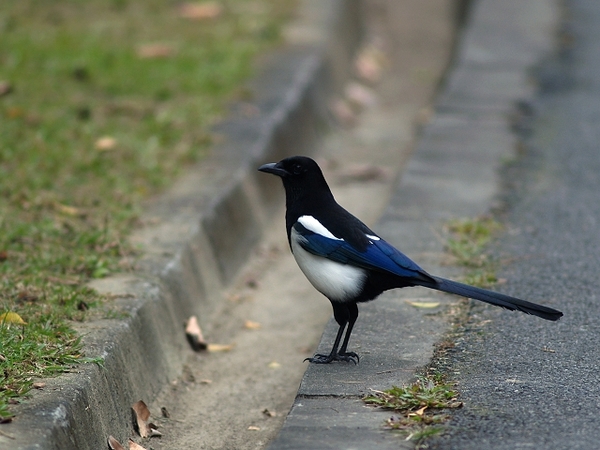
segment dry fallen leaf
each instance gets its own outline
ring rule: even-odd
[[[95,144],[94,144],[96,149],[100,151],[106,151],[114,149],[117,143],[116,139],[107,135],[96,140]]]
[[[260,323],[249,320],[246,320],[244,324],[244,327],[247,329],[252,330],[256,330],[261,328],[262,326]]]
[[[279,369],[281,366],[281,364],[275,361],[273,361],[267,366],[271,369]]]
[[[33,388],[36,389],[43,389],[46,385],[46,383],[44,382],[34,382],[32,385]]]
[[[0,314],[0,324],[7,324],[8,327],[12,324],[19,325],[26,325],[27,323],[23,320],[19,314],[12,312],[4,312],[6,313]]]
[[[412,306],[419,308],[429,309],[438,307],[440,304],[440,302],[430,302],[414,301],[410,301],[408,300],[405,302]]]
[[[234,344],[208,344],[206,349],[210,352],[226,352],[231,350],[234,348]]]
[[[118,441],[111,435],[109,435],[108,440],[108,445],[111,450],[125,450],[123,446],[121,445],[119,441]]]
[[[194,351],[206,350],[208,346],[204,338],[196,316],[191,316],[188,320],[185,331],[187,339],[191,346]]]
[[[145,450],[147,449],[138,444],[133,441],[134,440],[129,439],[128,444],[129,442],[129,450]]]
[[[179,15],[184,18],[194,20],[214,19],[221,15],[223,11],[223,6],[217,2],[202,2],[200,3],[185,3],[179,7]]]
[[[173,46],[165,44],[146,44],[138,47],[137,52],[137,56],[140,58],[145,59],[166,58],[171,56],[175,53],[175,49]]]
[[[62,204],[58,202],[54,202],[54,208],[61,213],[66,215],[73,216],[79,216],[83,215],[83,211],[78,208],[71,206]]]
[[[274,411],[268,410],[270,409],[265,408],[262,412],[265,416],[270,417],[276,417],[276,412]]]
[[[135,420],[134,426],[137,426],[138,434],[143,438],[147,437],[149,433],[148,420],[150,417],[150,412],[146,404],[141,400],[140,400],[132,405],[132,409],[134,414]]]
[[[418,416],[423,416],[425,411],[427,408],[427,406],[423,406],[423,407],[416,411],[415,414]]]
[[[249,425],[248,430],[255,431],[260,431],[260,427],[256,426],[250,426]]]

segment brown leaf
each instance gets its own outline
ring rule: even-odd
[[[133,441],[134,440],[129,439],[128,441],[129,445],[129,450],[146,450],[146,448],[145,448]]]
[[[223,7],[220,3],[209,1],[211,2],[191,3],[185,3],[179,7],[179,15],[184,18],[192,20],[197,20],[214,19],[220,16],[223,11]]]
[[[234,348],[234,344],[209,344],[208,343],[207,348],[209,352],[225,352],[230,351]]]
[[[81,209],[71,206],[63,204],[58,202],[54,202],[53,207],[58,211],[63,214],[70,216],[81,216],[85,215],[83,211]]]
[[[0,262],[6,261],[8,258],[8,254],[6,250],[2,250],[1,252],[0,250]]]
[[[36,389],[44,389],[42,388],[46,387],[46,383],[44,382],[34,382],[32,385],[33,388]]]
[[[111,435],[109,435],[108,440],[108,445],[111,450],[125,450],[123,446],[121,445],[119,441],[118,441]]]
[[[194,351],[206,350],[208,346],[204,338],[196,316],[191,316],[188,320],[185,331],[187,339],[191,346]]]
[[[149,433],[148,420],[150,417],[150,412],[146,404],[141,400],[140,400],[132,405],[133,414],[135,419],[134,424],[137,428],[139,435],[143,438],[147,437]]]
[[[416,411],[415,414],[419,416],[423,416],[425,412],[425,411],[427,408],[427,406],[423,406],[423,407]]]
[[[438,307],[440,304],[440,302],[419,301],[412,301],[406,300],[406,303],[417,308],[431,309],[434,308]]]
[[[274,411],[268,410],[270,409],[265,408],[262,412],[265,416],[270,417],[276,417],[276,412]]]
[[[279,369],[281,368],[281,364],[275,361],[273,361],[267,365],[271,369]]]
[[[173,46],[165,44],[148,44],[140,46],[137,50],[137,55],[139,58],[146,59],[167,58],[175,54],[175,49]]]
[[[257,330],[261,328],[262,326],[260,323],[249,320],[246,320],[244,324],[244,328],[251,330]]]
[[[95,148],[100,151],[105,151],[112,150],[115,148],[117,143],[116,139],[110,136],[104,136],[99,138],[98,138],[95,143]]]

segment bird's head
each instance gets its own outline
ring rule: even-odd
[[[331,193],[320,168],[314,160],[308,157],[302,156],[293,156],[282,160],[276,163],[270,163],[262,165],[258,170],[267,173],[273,174],[281,178],[289,201],[293,201],[308,197],[327,198],[332,197]]]
[[[310,158],[302,156],[293,156],[282,160],[277,163],[270,163],[262,165],[258,170],[264,172],[273,174],[283,178],[287,178],[294,179],[298,181],[317,175],[323,176],[321,170],[315,161]]]

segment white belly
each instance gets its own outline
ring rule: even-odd
[[[303,238],[292,228],[291,237],[291,246],[293,254],[298,265],[306,277],[316,289],[332,301],[341,302],[351,299],[359,294],[365,282],[367,275],[365,270],[356,267],[335,262],[325,258],[314,255],[303,249],[298,241]]]

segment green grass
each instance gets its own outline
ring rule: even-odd
[[[366,403],[396,412],[399,416],[393,416],[385,422],[386,428],[401,431],[414,441],[419,442],[428,437],[439,433],[444,429],[438,425],[442,425],[449,417],[441,410],[460,407],[462,403],[457,400],[458,393],[454,389],[453,385],[445,382],[442,376],[422,376],[409,386],[400,387],[394,386],[386,391],[376,391],[374,395],[368,396],[363,399]]]
[[[481,287],[489,287],[497,282],[497,278],[495,272],[495,264],[484,251],[485,247],[496,234],[502,229],[502,225],[493,219],[488,217],[480,217],[473,219],[463,219],[450,221],[446,226],[452,237],[449,238],[446,243],[446,249],[452,256],[457,264],[467,268],[467,272],[463,278],[465,283]]]
[[[81,343],[70,323],[84,320],[91,314],[104,314],[104,298],[85,286],[88,280],[131,269],[136,255],[126,238],[136,225],[143,200],[163,190],[185,166],[200,161],[211,143],[210,127],[223,116],[228,102],[243,94],[242,83],[251,75],[254,56],[278,42],[279,27],[293,9],[292,1],[266,0],[223,0],[221,13],[215,19],[191,20],[180,16],[181,2],[160,0],[4,0],[0,12],[0,83],[10,87],[0,93],[0,314],[11,311],[20,315],[27,325],[0,323],[0,417],[11,417],[10,404],[21,400],[37,377],[50,376],[69,370],[72,365],[84,359]]]

